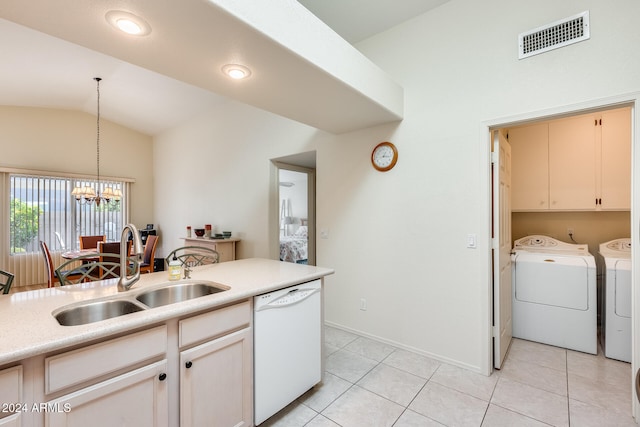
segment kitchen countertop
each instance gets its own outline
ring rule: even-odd
[[[60,326],[51,313],[64,306],[95,300],[116,299],[134,299],[139,292],[170,284],[180,283],[184,281],[169,282],[167,271],[141,275],[139,280],[128,292],[117,292],[117,279],[15,293],[0,297],[0,311],[3,323],[0,344],[0,366],[41,354],[47,353],[163,322],[170,319],[228,304],[292,285],[317,279],[334,273],[332,269],[257,258],[252,258],[197,267],[192,268],[191,281],[211,281],[230,287],[229,290],[183,302],[150,309],[84,325],[74,326]]]

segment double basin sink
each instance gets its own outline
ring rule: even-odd
[[[120,298],[83,303],[79,305],[75,304],[71,307],[54,310],[53,315],[61,326],[73,326],[87,324],[145,310],[185,301],[225,291],[230,288],[214,282],[204,281],[193,281],[167,284],[161,287],[143,291],[130,298],[127,294],[123,294]]]

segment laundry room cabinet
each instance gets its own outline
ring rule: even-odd
[[[510,129],[508,134],[512,152],[512,176],[512,210],[521,211],[545,211],[549,209],[549,158],[548,135],[548,124],[544,123]]]
[[[603,112],[593,113],[509,129],[509,140],[512,146],[512,211],[569,211],[630,210],[631,154],[631,128],[629,107]]]

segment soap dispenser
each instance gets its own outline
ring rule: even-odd
[[[179,280],[181,276],[181,272],[182,268],[181,263],[177,258],[175,254],[174,255],[173,259],[169,262],[168,270],[169,274],[169,279],[170,281],[174,281]]]

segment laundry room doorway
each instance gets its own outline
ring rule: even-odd
[[[492,153],[491,149],[497,134],[508,135],[508,129],[541,122],[594,113],[600,113],[615,109],[626,108],[631,119],[629,145],[631,149],[631,173],[625,184],[636,190],[626,197],[629,208],[626,213],[604,214],[615,217],[621,215],[625,218],[628,234],[632,239],[633,249],[633,263],[632,277],[633,289],[638,289],[638,279],[636,274],[639,258],[638,251],[639,210],[637,205],[640,200],[640,187],[637,183],[640,179],[640,143],[633,129],[637,128],[638,118],[636,107],[640,94],[631,95],[601,101],[548,110],[538,113],[527,114],[485,123],[488,137],[484,143],[488,145],[487,153]],[[488,203],[489,212],[488,221],[490,230],[487,263],[492,266],[488,270],[490,279],[487,303],[489,305],[488,316],[490,324],[487,349],[489,353],[486,359],[490,365],[489,371],[499,367],[502,360],[500,354],[504,349],[505,343],[494,337],[508,335],[495,320],[500,319],[505,310],[504,304],[510,304],[511,300],[499,299],[497,295],[505,295],[501,280],[504,275],[496,263],[499,253],[499,245],[495,238],[497,224],[510,222],[502,216],[510,215],[499,209],[499,203]],[[500,193],[495,190],[501,185],[497,182],[498,176],[491,167],[496,154],[487,154],[485,158],[488,168],[489,183],[486,190],[494,197],[499,197]],[[522,218],[516,218],[520,225],[511,223],[510,228],[512,234],[511,239],[518,238],[517,234],[522,233],[522,226],[527,232],[532,231],[531,222],[534,217],[523,209]],[[632,323],[637,331],[640,315],[640,292],[633,292],[632,311]],[[637,349],[640,343],[632,337],[633,358],[632,363],[632,373],[637,372],[640,365],[640,355]],[[575,212],[576,225],[593,220],[593,215],[603,210],[596,208],[597,212]],[[557,213],[550,209],[550,218],[556,222],[565,214],[570,218],[569,210],[557,209]],[[634,416],[640,414],[640,407],[635,385],[632,399]],[[598,246],[591,244],[589,249],[593,252],[597,252]],[[560,239],[571,242],[570,237],[563,234]],[[511,199],[515,204],[518,197],[512,196]],[[517,184],[517,180],[511,184],[513,190]],[[561,227],[567,232],[565,223]],[[588,209],[576,209],[576,211],[585,211]],[[511,283],[507,283],[505,288],[509,288]],[[511,164],[514,169],[519,166]],[[599,203],[597,199],[590,202]],[[636,384],[635,375],[632,382]],[[602,166],[599,162],[596,167]],[[530,157],[526,160],[532,162]]]
[[[497,130],[493,132],[492,161],[492,207],[493,211],[492,238],[494,242],[493,267],[495,284],[493,298],[494,302],[493,319],[493,365],[496,369],[500,369],[504,361],[512,339],[512,315],[511,294],[512,290],[511,275],[511,171],[512,162],[511,146],[501,130]]]

